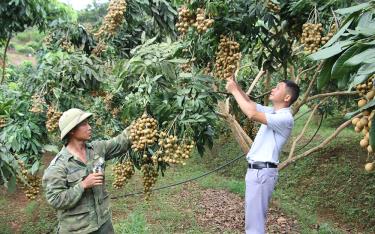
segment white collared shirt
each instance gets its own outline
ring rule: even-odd
[[[294,120],[290,108],[283,108],[276,111],[271,107],[263,106],[258,103],[256,107],[258,112],[264,112],[267,120],[267,125],[262,124],[246,157],[249,162],[270,162],[278,164],[279,162],[279,156],[282,149],[287,140],[291,133],[294,124]]]

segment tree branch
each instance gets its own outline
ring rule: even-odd
[[[318,66],[315,73],[314,73],[313,77],[310,81],[309,85],[305,93],[304,94],[303,98],[297,101],[293,108],[293,115],[294,115],[298,112],[300,108],[306,101],[310,92],[311,92],[313,85],[317,79],[318,75],[320,71],[320,69],[323,63],[321,61]]]
[[[297,142],[301,139],[305,132],[307,128],[307,127],[311,121],[311,120],[317,109],[319,105],[319,104],[315,106],[304,126],[301,132],[293,142],[291,149],[289,153],[288,160],[292,159],[296,146]]]
[[[299,83],[302,76],[304,74],[307,72],[312,70],[316,68],[318,65],[315,65],[302,71],[298,74],[295,80],[295,82],[298,84]]]
[[[6,63],[6,57],[7,51],[11,37],[11,33],[10,33],[7,39],[4,50],[3,57],[3,64],[2,69],[3,69],[2,73],[2,77],[0,83],[1,85],[5,79],[5,75]]]
[[[265,71],[264,70],[260,70],[256,77],[253,81],[246,93],[246,95],[250,95],[250,94],[255,86],[256,84],[259,80],[265,73]]]
[[[295,157],[286,160],[280,164],[279,165],[278,169],[281,170],[298,160],[310,155],[311,154],[322,149],[322,148],[328,144],[344,129],[351,124],[351,122],[353,118],[359,117],[363,114],[361,113],[352,118],[352,119],[348,120],[342,124],[326,139],[319,145],[315,147],[310,149],[303,153]]]
[[[333,92],[320,94],[312,96],[307,98],[306,102],[308,102],[316,99],[332,96],[336,96],[353,95],[357,95],[358,93],[357,91],[353,91],[349,92],[345,91],[336,91],[338,92]]]

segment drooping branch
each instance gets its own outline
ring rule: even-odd
[[[256,77],[253,81],[246,93],[246,95],[250,95],[250,94],[255,86],[259,80],[265,73],[265,71],[264,70],[260,70]]]
[[[293,141],[291,149],[289,153],[288,160],[290,160],[293,156],[297,143],[302,137],[306,131],[307,127],[311,121],[311,120],[317,109],[319,105],[320,104],[316,105],[311,113],[302,130],[295,140]]]
[[[299,73],[295,79],[295,83],[299,84],[302,76],[303,75],[308,72],[316,68],[318,65],[315,65],[311,67],[304,70]]]
[[[295,82],[296,82],[295,70],[293,65],[291,65],[289,69],[290,73],[290,77],[292,77],[290,79]]]
[[[312,78],[309,83],[308,87],[302,98],[296,101],[296,102],[293,106],[293,115],[295,115],[299,110],[303,104],[305,104],[308,97],[315,83],[320,72],[320,69],[323,63],[321,62],[318,66]]]
[[[316,99],[332,96],[338,96],[353,95],[357,95],[358,93],[357,91],[353,91],[349,92],[345,91],[336,91],[338,92],[334,92],[319,94],[315,95],[307,98],[306,103]]]
[[[355,115],[352,119],[348,120],[342,124],[327,138],[320,144],[318,146],[314,147],[295,157],[289,158],[280,164],[279,165],[278,169],[281,170],[298,160],[306,157],[317,151],[321,150],[325,146],[331,142],[338,134],[348,126],[350,125],[353,118],[359,117],[363,114],[361,113],[356,116]]]

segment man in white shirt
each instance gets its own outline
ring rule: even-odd
[[[262,124],[246,157],[249,164],[245,179],[246,183],[245,202],[245,228],[246,234],[261,234],[265,233],[265,225],[268,205],[278,177],[278,173],[277,166],[279,162],[279,156],[283,146],[286,142],[291,133],[294,124],[294,120],[289,106],[299,97],[299,86],[292,81],[286,80],[279,83],[276,87],[272,89],[269,99],[273,105],[272,107],[263,106],[255,103],[248,97],[233,79],[227,79],[226,90],[233,95],[243,113],[250,119],[261,123]]]

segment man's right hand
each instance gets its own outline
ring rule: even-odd
[[[104,178],[103,173],[91,173],[93,174],[89,174],[81,183],[81,184],[84,189],[89,188],[96,186],[101,185],[103,184],[103,180]]]

